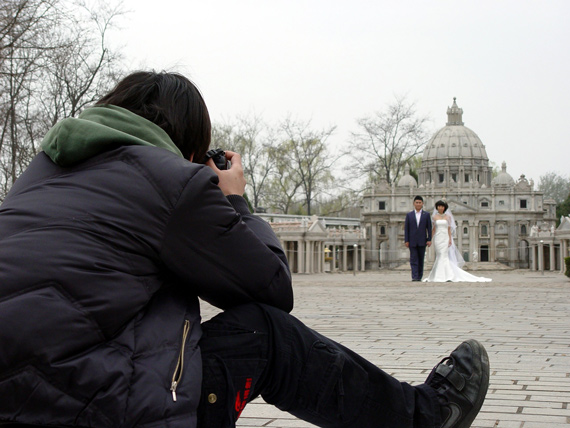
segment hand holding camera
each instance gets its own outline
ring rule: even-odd
[[[218,185],[225,196],[234,194],[242,196],[245,192],[245,187],[246,183],[243,171],[243,167],[241,161],[241,156],[235,152],[227,151],[217,148],[207,152],[206,156],[203,162],[211,168],[218,175],[219,179]]]
[[[206,164],[210,158],[214,163],[219,170],[225,170],[229,169],[231,165],[229,161],[227,160],[225,151],[220,148],[216,148],[208,151],[202,161],[202,163]]]

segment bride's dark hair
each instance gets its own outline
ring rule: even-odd
[[[447,211],[448,207],[448,205],[445,201],[441,200],[437,201],[435,204],[436,211],[438,206],[443,206],[444,208],[444,212]]]

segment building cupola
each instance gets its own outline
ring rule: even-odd
[[[448,107],[447,112],[448,118],[448,122],[445,124],[448,126],[458,125],[460,126],[464,125],[463,120],[462,122],[462,117],[463,109],[459,108],[456,102],[456,97],[453,98],[453,103],[452,107]]]

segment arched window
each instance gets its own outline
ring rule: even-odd
[[[385,235],[386,233],[386,228],[385,226],[381,226],[380,229],[380,233],[381,235]]]
[[[527,229],[526,225],[521,225],[521,233],[522,235],[526,235],[527,233]]]
[[[486,235],[488,234],[488,230],[487,225],[482,225],[481,229],[481,233],[482,235]]]
[[[465,227],[463,229],[463,234],[466,235],[468,234],[468,229],[469,228]]]

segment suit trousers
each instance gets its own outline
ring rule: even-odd
[[[265,401],[319,427],[398,428],[439,427],[441,423],[435,390],[424,384],[414,386],[397,380],[352,351],[312,330],[290,314],[266,305],[252,303],[230,309],[203,323],[203,337],[200,342],[203,362],[202,396],[198,411],[198,428],[233,428],[246,403],[261,395]]]
[[[425,254],[426,250],[426,246],[409,246],[410,254],[410,262],[412,273],[412,280],[421,280],[423,275]]]

